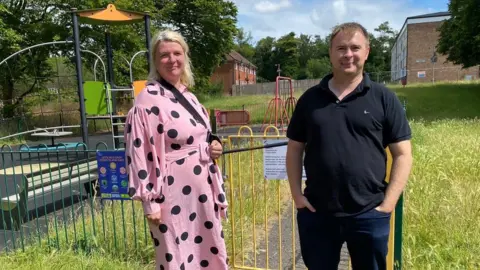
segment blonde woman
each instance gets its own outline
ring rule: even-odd
[[[222,146],[218,139],[211,139],[209,118],[205,109],[189,89],[194,83],[189,56],[189,47],[179,33],[167,30],[159,32],[152,41],[150,55],[152,63],[147,86],[137,97],[134,105],[128,113],[124,135],[129,174],[129,192],[132,199],[141,201],[149,226],[156,254],[156,269],[227,269],[227,257],[221,221],[226,215],[227,205],[222,176],[218,167],[213,160],[222,154]]]

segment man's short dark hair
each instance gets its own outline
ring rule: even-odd
[[[352,33],[356,31],[360,31],[365,37],[367,41],[367,45],[369,45],[369,36],[368,32],[365,27],[364,28],[361,24],[354,22],[348,22],[335,26],[332,31],[329,44],[331,48],[332,42],[333,40],[338,33],[344,31],[342,32],[347,32]]]

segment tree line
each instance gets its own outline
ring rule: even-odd
[[[278,38],[268,36],[259,40],[256,44],[252,44],[252,35],[240,28],[235,37],[235,50],[244,56],[257,67],[257,81],[274,81],[278,74],[295,79],[318,79],[330,72],[331,66],[329,58],[329,49],[330,35],[323,37],[319,35],[308,35],[300,33],[298,37],[294,31]],[[370,55],[365,67],[366,71],[373,73],[378,73],[382,72],[389,76],[390,65],[391,53],[390,49],[393,45],[398,32],[391,28],[387,20],[374,29],[374,33],[369,33],[370,47]]]
[[[215,69],[232,49],[237,51],[257,66],[258,82],[275,80],[278,67],[281,75],[296,79],[319,78],[330,71],[330,63],[328,56],[329,36],[309,35],[291,32],[277,38],[267,36],[253,44],[251,34],[236,26],[238,10],[234,3],[222,0],[159,0],[155,1],[143,0],[118,0],[114,2],[118,9],[137,11],[148,11],[151,16],[151,33],[167,27],[179,31],[185,36],[190,47],[194,73],[197,85],[193,90],[198,92],[209,91],[213,86],[210,82],[210,77]],[[21,49],[37,44],[59,40],[66,40],[72,37],[72,22],[70,8],[85,9],[105,8],[111,1],[105,0],[44,0],[12,1],[0,0],[0,61]],[[46,84],[59,75],[57,66],[61,67],[61,72],[74,71],[73,46],[66,46],[36,48],[26,54],[13,58],[0,67],[0,99],[4,100],[1,111],[4,118],[14,116],[16,106],[28,95],[45,88]],[[448,55],[448,60],[466,67],[480,63],[480,7],[477,0],[451,0],[449,6],[452,18],[442,25],[438,51]],[[82,47],[105,57],[105,31],[109,32],[111,36],[114,62],[114,76],[116,85],[128,85],[130,72],[127,62],[121,59],[129,59],[137,52],[146,49],[143,22],[130,25],[115,26],[80,24],[80,37]],[[397,30],[392,29],[388,21],[381,24],[370,34],[371,52],[365,68],[367,72],[389,74],[391,53],[390,49],[395,41]],[[145,57],[139,57],[133,64],[132,68],[135,79],[144,79],[147,74]],[[96,58],[89,54],[82,54],[82,62],[86,74],[92,74]]]

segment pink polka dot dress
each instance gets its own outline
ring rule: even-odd
[[[161,225],[149,224],[150,233],[156,254],[156,269],[213,269],[218,270],[227,269],[227,257],[221,220],[226,217],[227,204],[222,176],[218,166],[210,159],[209,145],[206,141],[210,124],[207,112],[194,95],[185,88],[178,89],[198,112],[207,124],[207,129],[195,119],[176,99],[172,92],[158,82],[148,83],[144,90],[136,97],[135,103],[127,115],[124,137],[129,180],[129,193],[133,200],[141,200],[145,214],[155,213],[161,210]]]

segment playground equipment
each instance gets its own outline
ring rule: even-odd
[[[132,64],[135,57],[141,53],[146,53],[148,69],[150,64],[148,60],[148,53],[150,41],[150,17],[148,13],[143,13],[118,9],[113,4],[109,4],[106,8],[100,9],[80,10],[72,9],[72,13],[76,68],[78,80],[77,82],[79,95],[81,116],[82,137],[85,144],[88,145],[87,119],[109,119],[112,127],[112,133],[113,145],[116,150],[120,145],[120,140],[124,136],[119,134],[118,130],[118,126],[123,125],[122,121],[126,116],[117,112],[117,107],[116,96],[117,92],[124,92],[132,98],[140,91],[139,88],[143,88],[146,81],[141,81],[133,82],[132,69]],[[113,72],[113,55],[110,32],[106,31],[105,36],[105,41],[107,61],[107,74],[105,82],[83,82],[82,66],[81,59],[81,52],[79,42],[79,20],[85,23],[96,24],[117,25],[135,23],[143,21],[145,26],[146,46],[147,50],[136,53],[132,58],[130,62],[130,71],[131,85],[127,86],[119,86],[115,84]]]
[[[275,96],[270,101],[264,117],[261,129],[263,131],[266,126],[274,126],[281,129],[284,133],[286,125],[289,123],[289,119],[296,105],[297,100],[293,95],[294,90],[293,87],[292,79],[288,77],[278,76],[277,75],[276,80]]]

